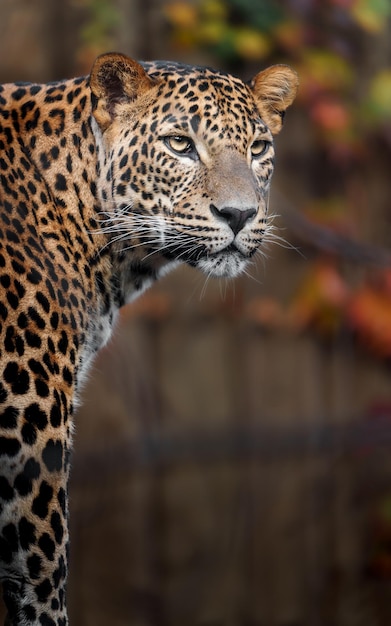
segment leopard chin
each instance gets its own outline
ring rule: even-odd
[[[249,258],[246,258],[243,254],[238,251],[224,251],[219,253],[198,259],[195,266],[208,276],[212,276],[218,278],[235,278],[245,271],[249,263]]]

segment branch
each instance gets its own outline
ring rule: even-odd
[[[273,193],[275,203],[278,208],[278,212],[283,218],[289,229],[297,239],[314,248],[330,254],[336,255],[351,262],[362,264],[382,266],[383,267],[391,266],[391,252],[385,248],[371,245],[350,238],[335,232],[330,228],[314,223],[310,220],[293,205],[284,195],[277,191]]]

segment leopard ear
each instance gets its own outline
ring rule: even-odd
[[[102,132],[110,125],[116,114],[117,106],[122,103],[133,101],[151,88],[154,83],[139,63],[120,53],[108,53],[99,56],[95,61],[90,74],[90,85],[92,96],[92,102],[93,114],[100,127]]]
[[[250,81],[250,85],[257,104],[258,109],[263,120],[267,125],[273,134],[278,134],[281,130],[285,111],[292,103],[296,95],[299,81],[296,72],[286,65],[274,65],[259,73]]]

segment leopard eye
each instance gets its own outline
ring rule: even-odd
[[[176,135],[174,136],[168,136],[164,138],[166,145],[175,153],[179,155],[183,155],[190,156],[195,159],[196,151],[193,141],[187,137],[183,136]]]
[[[264,154],[267,150],[269,146],[269,142],[265,140],[255,140],[251,146],[251,154],[253,158],[258,158]]]

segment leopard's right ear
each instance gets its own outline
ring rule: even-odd
[[[92,95],[92,102],[93,114],[102,132],[106,130],[116,116],[118,105],[133,101],[149,90],[155,83],[147,74],[142,66],[136,61],[120,53],[105,53],[96,59],[92,68],[89,81]]]

